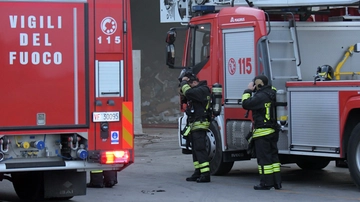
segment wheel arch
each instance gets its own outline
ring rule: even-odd
[[[223,160],[224,142],[224,135],[220,133],[225,129],[218,124],[223,122],[219,121],[213,120],[210,125],[211,136],[213,136],[213,139],[215,143],[214,152],[212,158],[211,156],[210,165],[211,174],[214,175],[225,175],[229,172],[230,172],[233,166],[234,162],[224,162]],[[221,145],[219,145],[219,142],[221,142]],[[212,128],[215,130],[211,130]]]
[[[348,146],[347,151],[348,149],[347,158],[347,162],[351,177],[354,182],[359,189],[360,187],[360,162],[359,158],[360,154],[360,123],[358,123],[354,128],[351,134],[348,142]]]
[[[341,146],[342,150],[341,151],[342,157],[346,158],[347,156],[349,141],[352,131],[359,122],[360,124],[360,115],[359,117],[360,112],[360,108],[353,108],[355,109],[351,109],[347,116],[345,124],[343,131],[341,142]]]
[[[225,132],[224,117],[222,116],[218,116],[214,118],[213,123],[214,121],[216,125],[217,124],[220,134],[221,140],[221,145],[222,151],[225,151],[226,143],[226,136],[224,135],[226,131]]]

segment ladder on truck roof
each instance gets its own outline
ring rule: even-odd
[[[287,10],[290,8],[301,8],[322,7],[347,6],[359,6],[359,0],[160,0],[160,23],[169,23],[180,22],[185,24],[188,23],[193,15],[193,6],[200,5],[211,6],[215,6],[215,10],[219,11],[220,9],[228,7],[239,6],[244,6],[255,7],[261,9],[265,11],[278,11],[283,9]]]
[[[271,80],[280,79],[289,79],[301,81],[302,80],[301,71],[301,66],[300,68],[301,62],[300,53],[299,49],[297,33],[295,19],[293,14],[291,13],[292,17],[293,18],[289,20],[289,25],[290,39],[286,40],[267,40],[266,43],[267,50],[269,62],[268,61]],[[270,55],[271,49],[271,44],[283,44],[285,49],[285,46],[287,46],[291,45],[292,47],[293,53],[293,57],[285,57],[277,58],[271,57],[271,53]],[[288,62],[289,61],[294,64],[294,68],[296,68],[296,75],[285,75],[287,76],[274,75],[273,67],[277,68],[281,67],[280,63],[284,62]],[[293,67],[289,67],[287,68],[291,68]]]

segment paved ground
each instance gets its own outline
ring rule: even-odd
[[[352,182],[349,173],[347,169],[335,167],[334,161],[322,171],[303,171],[293,163],[282,167],[283,186],[283,190],[255,191],[252,187],[258,182],[257,165],[255,160],[240,162],[235,163],[232,171],[226,176],[212,176],[212,182],[203,184],[192,182],[186,182],[185,178],[193,173],[192,163],[190,155],[182,155],[177,140],[176,129],[162,128],[146,128],[143,135],[137,135],[135,139],[135,163],[127,168],[118,175],[119,184],[112,188],[92,189],[88,189],[86,196],[73,197],[72,201],[77,202],[122,201],[127,202],[217,202],[258,201],[276,202],[295,201],[324,201],[329,202],[360,201],[360,192]],[[14,192],[10,182],[0,182],[0,201],[19,201]]]

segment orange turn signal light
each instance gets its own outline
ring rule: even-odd
[[[101,153],[101,164],[115,164],[124,163],[128,163],[129,161],[130,156],[128,151],[106,151]]]

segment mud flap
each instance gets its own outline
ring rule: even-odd
[[[86,172],[66,171],[47,171],[49,172],[44,172],[44,198],[63,198],[70,197],[78,195],[86,195]]]
[[[104,184],[111,183],[109,184],[115,183],[113,184],[117,184],[117,171],[116,171],[110,170],[112,171],[105,171],[103,172],[104,180]]]

